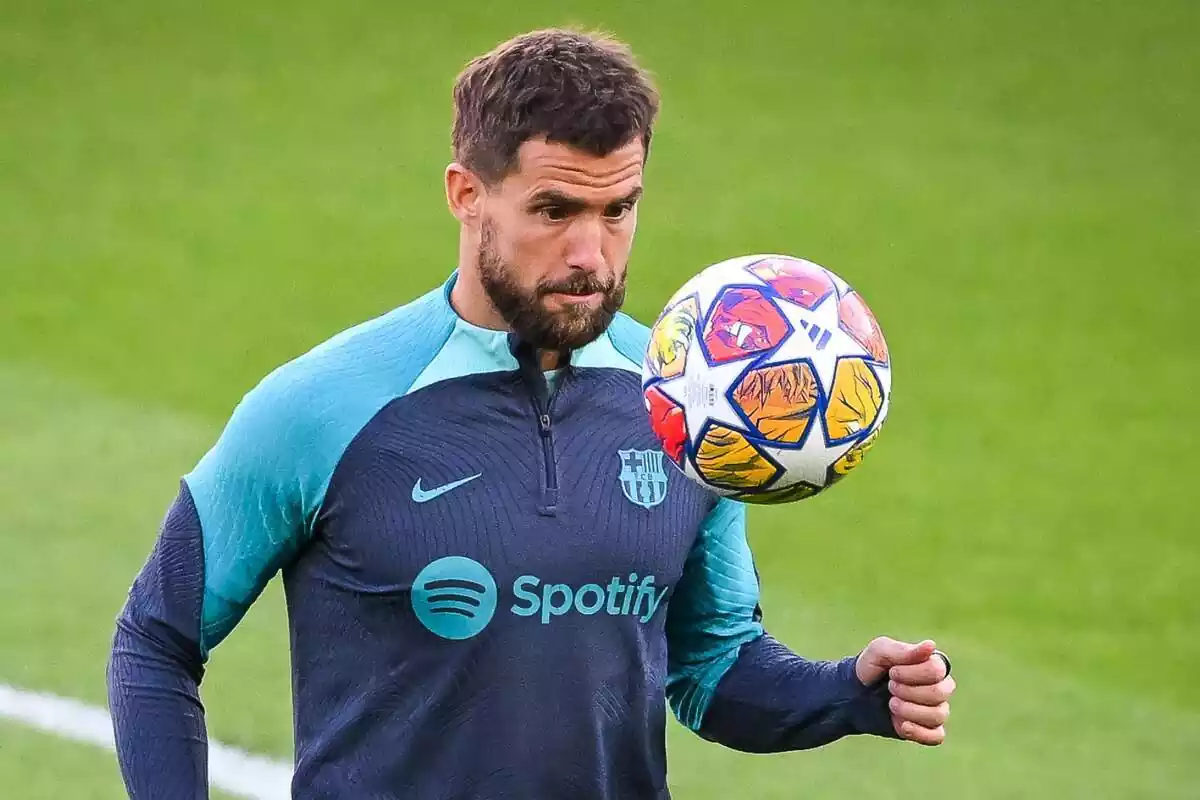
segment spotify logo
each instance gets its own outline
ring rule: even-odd
[[[412,604],[418,620],[431,632],[445,639],[460,640],[475,636],[487,626],[495,613],[497,601],[497,589],[494,579],[485,567],[470,558],[451,555],[431,562],[415,578],[411,594]]]
[[[546,581],[536,575],[526,574],[516,577],[510,589],[516,601],[508,609],[513,616],[531,618],[543,625],[550,625],[558,617],[632,617],[642,624],[648,624],[662,605],[671,586],[658,583],[654,574],[639,576],[635,571],[579,585]],[[417,619],[430,631],[443,639],[464,640],[477,635],[490,623],[497,609],[498,597],[496,582],[488,569],[473,559],[460,556],[449,556],[433,561],[418,573],[411,589],[411,600]]]

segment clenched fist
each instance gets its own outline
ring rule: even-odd
[[[900,737],[925,745],[939,745],[946,739],[945,723],[950,711],[949,701],[956,688],[955,679],[949,676],[949,660],[937,651],[935,642],[927,640],[914,645],[884,637],[873,639],[859,656],[855,665],[857,676],[864,685],[871,686],[886,678],[891,696],[889,703],[894,728]]]

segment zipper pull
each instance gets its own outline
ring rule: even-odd
[[[551,431],[551,418],[548,413],[544,413],[539,416],[539,428],[543,436],[549,436]]]

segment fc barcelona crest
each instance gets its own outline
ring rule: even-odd
[[[664,464],[664,452],[649,450],[618,450],[621,467],[620,476],[621,485],[626,498],[636,505],[649,509],[658,505],[665,499],[668,479]]]

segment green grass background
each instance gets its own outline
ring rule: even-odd
[[[884,325],[896,363],[890,424],[864,470],[829,494],[791,507],[752,510],[752,543],[762,572],[767,626],[801,652],[820,658],[853,652],[875,634],[934,638],[954,655],[960,685],[947,746],[932,750],[864,739],[814,752],[768,757],[733,754],[672,727],[670,777],[677,797],[1186,798],[1200,797],[1200,545],[1194,516],[1200,376],[1194,309],[1200,304],[1200,82],[1200,5],[1193,2],[895,2],[733,4],[711,1],[465,4],[7,0],[0,20],[0,682],[104,702],[103,667],[113,621],[181,476],[210,445],[239,396],[271,368],[343,328],[415,297],[452,269],[457,235],[440,190],[450,123],[449,86],[462,63],[501,39],[538,25],[602,25],[632,42],[665,93],[633,260],[629,311],[648,321],[684,279],[709,263],[746,252],[790,252],[827,264],[860,288]],[[276,585],[213,657],[203,691],[213,736],[286,759],[291,743],[286,624]],[[7,798],[122,797],[113,757],[0,723],[0,783]]]

